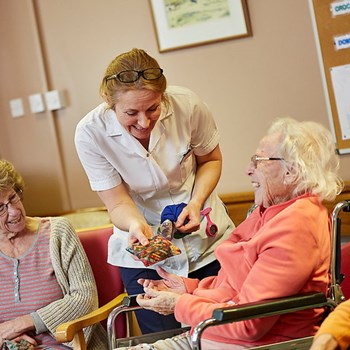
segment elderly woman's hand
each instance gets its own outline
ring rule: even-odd
[[[146,295],[138,295],[136,299],[139,305],[145,309],[151,310],[163,315],[168,315],[174,312],[175,305],[177,301],[181,295],[173,292],[161,291],[156,290],[151,288],[145,288]]]
[[[137,300],[138,304],[142,307],[159,313],[163,315],[168,315],[174,312],[175,305],[178,299],[182,294],[186,293],[185,285],[182,277],[167,272],[163,269],[157,266],[157,273],[164,279],[160,280],[151,280],[139,279],[138,282],[144,286],[145,295],[138,295]]]
[[[186,293],[186,288],[182,277],[169,273],[162,268],[157,265],[156,270],[160,277],[162,277],[162,280],[157,280],[139,279],[138,282],[140,284],[144,287],[145,292],[147,295],[147,291],[152,289],[158,291],[164,291],[173,292],[180,295]]]
[[[18,342],[23,339],[27,341],[31,344],[35,346],[37,345],[36,341],[31,337],[24,333],[35,329],[33,321],[31,315],[23,315],[11,320],[0,323],[0,346],[6,338]]]
[[[34,338],[31,337],[26,334],[22,334],[21,336],[15,337],[17,338],[11,340],[7,339],[4,339],[0,338],[0,348],[3,344],[7,345],[6,349],[9,348],[9,349],[16,348],[21,349],[32,350],[36,349],[37,343]]]

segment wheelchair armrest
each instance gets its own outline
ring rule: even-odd
[[[223,308],[214,309],[212,316],[215,320],[225,322],[234,322],[248,319],[274,315],[302,310],[306,308],[313,308],[326,306],[328,302],[326,296],[320,292],[318,293],[311,293],[296,295],[274,299],[265,300]]]
[[[55,335],[57,342],[67,342],[71,341],[76,337],[80,339],[83,335],[82,330],[87,327],[97,323],[107,318],[111,311],[116,307],[122,304],[123,298],[128,294],[122,293],[108,303],[86,315],[79,318],[62,324],[57,327]]]
[[[328,307],[332,308],[336,307],[334,301],[329,299],[321,292],[311,292],[306,294],[302,294],[279,298],[266,300],[262,300],[257,302],[248,303],[225,308],[219,308],[214,310],[211,318],[200,322],[194,329],[191,337],[193,349],[196,350],[201,350],[200,339],[202,334],[205,329],[212,326],[251,319],[284,314],[312,308]]]
[[[128,295],[123,298],[122,305],[132,308],[133,307],[137,307],[139,306],[136,300],[136,299],[139,294],[134,294],[136,295]]]

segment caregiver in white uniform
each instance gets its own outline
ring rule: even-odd
[[[201,279],[210,275],[216,275],[220,267],[213,253],[216,246],[232,232],[234,226],[215,190],[221,174],[222,158],[219,146],[219,134],[211,113],[205,103],[200,100],[196,94],[185,88],[172,86],[167,88],[166,79],[157,61],[141,49],[134,49],[116,57],[107,68],[100,89],[100,93],[105,102],[96,107],[81,120],[76,128],[75,141],[77,152],[88,177],[92,190],[96,191],[108,210],[114,226],[114,234],[110,237],[108,262],[119,267],[126,290],[130,294],[143,293],[143,287],[137,283],[138,278],[160,279],[153,266],[146,268],[141,261],[137,261],[124,248],[137,241],[145,245],[160,223],[162,210],[168,205],[187,203],[176,221],[176,230],[188,234],[184,238],[172,240],[181,250],[181,254],[165,260],[162,264],[169,272]],[[165,316],[142,309],[137,316],[143,334],[173,328],[179,326],[173,315]],[[206,207],[211,207],[210,218],[219,228],[215,238],[206,234],[207,219],[199,214]]]

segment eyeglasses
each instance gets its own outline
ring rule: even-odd
[[[22,193],[21,191],[13,194],[9,199],[7,203],[4,203],[0,204],[0,216],[6,215],[4,214],[8,212],[8,206],[9,204],[14,205],[18,203],[23,197]]]
[[[276,160],[280,160],[278,161],[284,160],[284,158],[272,157],[262,157],[255,155],[254,154],[251,158],[251,161],[256,169],[258,162],[263,161]]]
[[[128,70],[122,71],[117,74],[112,75],[106,78],[107,82],[109,80],[116,79],[123,83],[131,83],[136,81],[141,77],[142,77],[146,80],[156,80],[160,78],[163,74],[163,69],[159,68],[149,68],[140,71],[134,70]]]

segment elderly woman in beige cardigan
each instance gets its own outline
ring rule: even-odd
[[[3,344],[21,342],[26,343],[28,348],[71,349],[71,344],[60,344],[56,342],[54,335],[57,325],[82,316],[97,308],[98,304],[96,287],[92,271],[82,246],[72,226],[66,218],[56,217],[47,218],[27,217],[22,201],[24,184],[21,176],[15,169],[11,163],[2,159],[0,163],[0,316],[0,348]],[[101,350],[106,348],[106,336],[101,326],[85,329],[89,349]]]

